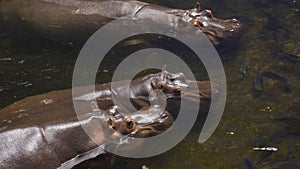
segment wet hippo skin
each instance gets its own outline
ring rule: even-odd
[[[0,119],[4,120],[0,126],[0,127],[7,124],[10,126],[14,126],[14,124],[41,124],[53,121],[68,119],[71,117],[76,117],[73,105],[72,94],[72,89],[55,91],[40,95],[27,97],[27,98],[16,102],[0,110]],[[183,97],[189,99],[197,98],[198,97],[204,100],[209,100],[211,96],[211,85],[209,81],[199,81],[195,82],[187,80],[182,73],[170,73],[166,71],[163,71],[158,73],[145,76],[138,79],[130,83],[130,91],[123,90],[123,87],[128,81],[115,82],[115,86],[121,86],[116,89],[119,94],[132,99],[135,103],[138,109],[149,106],[149,93],[155,89],[164,90],[166,92],[168,99],[177,99]],[[109,92],[91,99],[90,96],[87,100],[83,97],[87,95],[87,87],[83,86],[76,89],[78,92],[78,96],[74,96],[79,102],[81,97],[84,102],[88,101],[96,100],[98,104],[97,106],[102,110],[106,110],[116,104],[112,100],[111,89],[111,85],[110,83],[95,85],[95,91],[98,92],[108,91]],[[181,96],[181,90],[184,90],[184,85],[189,84],[187,83],[194,84],[186,87],[189,88],[193,87],[189,93],[183,92],[183,96]],[[50,99],[54,102],[47,105],[42,100]],[[91,110],[90,103],[86,105],[89,106],[81,108],[84,110]],[[9,123],[10,121],[14,121],[14,123]]]
[[[141,19],[149,19],[154,21],[158,24],[166,24],[174,27],[178,26],[181,22],[187,22],[199,28],[202,32],[206,33],[208,37],[214,44],[218,44],[218,39],[227,39],[239,33],[241,29],[241,23],[236,19],[219,19],[213,16],[211,10],[200,10],[200,6],[198,3],[195,8],[187,9],[174,9],[153,4],[150,4],[138,1],[122,0],[113,0],[109,1],[105,0],[87,0],[83,1],[79,0],[4,0],[0,2],[0,13],[5,24],[4,25],[10,30],[20,31],[21,30],[32,30],[31,34],[39,35],[51,40],[59,40],[68,42],[79,41],[85,42],[98,28],[115,19],[123,17]]]
[[[143,105],[136,104],[142,107],[146,105],[140,112],[131,114],[127,117],[121,117],[113,111],[115,106],[110,98],[112,93],[102,91],[111,91],[111,84],[103,84],[101,85],[96,85],[96,91],[103,94],[96,98],[98,105],[93,105],[94,98],[90,99],[86,99],[85,87],[78,87],[79,95],[74,98],[76,102],[83,102],[82,111],[86,111],[78,122],[73,105],[72,94],[71,89],[51,92],[45,94],[29,97],[8,106],[0,111],[1,126],[0,133],[0,140],[1,158],[0,168],[31,168],[36,169],[42,166],[50,168],[56,168],[66,161],[77,155],[94,148],[101,144],[120,138],[120,134],[129,134],[134,130],[137,137],[144,137],[158,134],[170,127],[172,121],[163,121],[171,118],[170,114],[154,107],[147,108],[147,104]],[[182,73],[173,74],[164,70],[161,72],[145,76],[132,82],[128,92],[121,90],[116,90],[120,94],[135,99],[143,100],[143,104],[149,102],[149,93],[156,89],[164,92],[168,99],[177,99],[181,97],[189,97],[194,98],[195,95],[208,99],[210,98],[210,82],[191,82],[185,79]],[[139,116],[149,118],[149,116],[144,116],[141,114],[150,114],[156,111],[161,112],[162,116],[158,116],[154,121],[148,124],[142,124],[133,117],[138,114]],[[191,90],[195,93],[188,93],[185,95],[179,95],[184,89],[189,87],[188,83],[196,83],[201,90]],[[82,126],[91,129],[94,141],[83,131]],[[121,87],[124,82],[115,82]],[[151,119],[141,119],[152,121]],[[116,112],[123,111],[121,109]]]
[[[0,168],[13,168],[17,169],[22,168],[26,169],[28,168],[37,169],[43,166],[43,168],[52,169],[57,168],[73,159],[72,166],[82,161],[82,159],[79,155],[84,153],[86,155],[90,151],[104,144],[109,143],[121,138],[122,134],[127,135],[132,133],[132,137],[145,137],[158,134],[164,131],[154,129],[157,126],[165,128],[169,128],[172,122],[172,118],[167,112],[163,112],[160,108],[151,108],[151,109],[134,113],[140,118],[135,120],[135,116],[129,117],[120,117],[120,115],[111,115],[107,112],[100,111],[85,114],[80,121],[74,118],[66,119],[40,125],[25,124],[17,127],[11,128],[8,127],[0,132],[0,147],[1,151],[0,162]],[[152,113],[152,111],[161,112],[161,116],[154,118],[152,122],[147,123],[147,119],[142,119],[144,114]],[[90,131],[87,136],[86,130]],[[140,121],[139,120],[143,121],[143,125]]]

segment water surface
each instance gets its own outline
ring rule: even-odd
[[[196,124],[194,130],[178,145],[171,150],[158,156],[141,160],[124,158],[111,155],[102,156],[84,163],[74,168],[140,168],[144,165],[151,169],[214,168],[230,169],[235,168],[247,168],[245,164],[245,158],[250,159],[253,164],[259,168],[282,168],[283,164],[287,164],[288,168],[299,168],[300,152],[300,129],[299,125],[300,109],[300,71],[299,67],[300,57],[300,26],[299,22],[300,16],[300,3],[296,0],[254,0],[250,1],[238,0],[223,1],[219,0],[202,0],[201,7],[212,9],[214,15],[219,18],[228,18],[235,17],[241,20],[245,29],[240,39],[217,47],[219,54],[222,59],[226,73],[228,92],[226,106],[222,119],[217,129],[211,138],[203,144],[198,143],[199,130]],[[9,31],[1,19],[0,36],[0,108],[26,97],[43,93],[54,90],[66,89],[71,87],[73,67],[82,44],[63,43],[44,40],[27,33],[22,27],[16,32]],[[258,71],[272,71],[284,76],[292,83],[291,90],[287,91],[282,83],[267,79],[262,92],[254,90],[254,82]],[[190,8],[196,2],[192,0],[184,1],[176,0],[154,1],[149,2],[176,8]],[[112,71],[110,63],[105,63],[99,71],[97,83],[109,82]],[[276,147],[279,151],[273,152],[254,151],[253,147]],[[248,67],[244,74],[240,72],[241,64],[247,62]],[[293,55],[297,58],[298,62],[288,60],[287,54]],[[206,78],[205,72],[199,71],[199,77]],[[292,161],[298,159],[298,163]],[[185,59],[189,60],[188,55]]]

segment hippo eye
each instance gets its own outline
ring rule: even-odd
[[[128,129],[129,129],[133,128],[134,124],[132,121],[127,121],[127,125],[126,123]]]
[[[172,82],[176,80],[175,78],[171,78],[170,81]]]

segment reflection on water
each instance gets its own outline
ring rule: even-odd
[[[299,168],[300,152],[300,119],[300,75],[299,63],[300,59],[300,26],[299,22],[300,16],[300,2],[293,0],[260,0],[246,1],[236,0],[224,1],[214,0],[208,1],[202,1],[202,8],[207,7],[211,9],[216,17],[224,18],[235,17],[239,18],[245,27],[244,34],[238,41],[216,47],[223,61],[227,77],[228,94],[226,107],[220,124],[213,136],[204,144],[197,144],[199,132],[198,126],[177,146],[171,150],[161,155],[141,160],[123,158],[111,155],[100,156],[74,168],[137,168],[148,167],[152,169],[157,168],[229,168],[285,168]],[[81,45],[69,43],[60,44],[43,40],[22,32],[11,32],[3,27],[1,22],[0,33],[0,108],[28,96],[71,87],[72,70]],[[284,85],[271,79],[265,79],[262,91],[255,90],[254,82],[259,71],[270,71],[286,77],[291,84],[291,91],[284,91]],[[155,0],[151,3],[180,8],[188,8],[194,5],[194,0],[184,1],[175,0],[159,1]],[[108,74],[111,74],[110,66],[107,62],[96,81],[100,83],[110,81]],[[275,152],[263,151],[253,151],[254,147],[275,147],[279,149]],[[139,45],[145,41],[139,40],[130,40],[126,45]]]

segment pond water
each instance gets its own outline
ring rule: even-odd
[[[219,126],[209,140],[202,144],[197,143],[199,132],[196,126],[184,140],[170,151],[154,157],[142,159],[132,159],[109,155],[101,156],[75,167],[76,169],[83,168],[107,168],[124,169],[140,168],[144,165],[150,169],[215,168],[230,169],[251,168],[251,163],[258,168],[300,168],[300,50],[300,2],[296,0],[232,0],[228,1],[214,0],[203,0],[200,7],[212,9],[214,16],[218,18],[237,18],[242,22],[244,29],[242,36],[233,42],[216,46],[223,63],[227,80],[227,98],[225,110]],[[0,20],[0,109],[4,107],[26,97],[44,93],[50,91],[71,88],[72,76],[74,65],[82,44],[53,42],[44,40],[31,34],[24,33],[30,28],[20,26],[17,31],[11,31],[7,27],[7,21]],[[275,72],[287,78],[291,85],[290,90],[286,89],[283,83],[269,79],[265,79],[262,92],[255,90],[254,83],[259,71]],[[194,6],[195,0],[182,1],[178,0],[151,0],[147,2],[175,8],[189,8]],[[98,72],[97,83],[109,82],[113,71],[111,63],[105,63]],[[253,151],[254,147],[275,147],[279,149],[275,152]],[[199,71],[199,78],[206,79],[206,71]],[[17,24],[12,20],[10,24]]]

